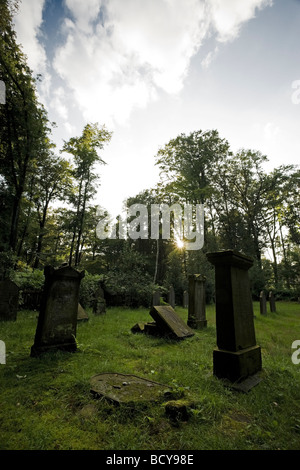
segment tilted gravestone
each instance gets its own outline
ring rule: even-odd
[[[261,291],[260,294],[260,312],[263,316],[264,315],[267,313],[266,296],[264,291]]]
[[[9,279],[5,279],[0,281],[0,321],[16,321],[17,317],[18,304],[19,300],[19,288],[14,282]]]
[[[156,327],[158,331],[172,338],[177,339],[181,339],[195,335],[191,328],[185,324],[183,320],[176,313],[170,305],[166,305],[164,306],[153,306],[150,311],[150,314],[155,321]]]
[[[213,353],[213,370],[215,376],[235,382],[244,380],[260,371],[262,367],[261,356],[261,348],[256,343],[254,323],[253,309],[248,271],[253,264],[252,259],[238,252],[230,250],[222,252],[207,253],[207,258],[215,267],[216,311],[217,347]]]
[[[270,311],[274,313],[276,313],[276,306],[274,293],[271,291],[270,290],[269,295]]]
[[[48,265],[44,270],[45,278],[44,289],[35,337],[34,343],[31,349],[31,356],[35,357],[44,352],[59,349],[70,351],[74,351],[77,349],[76,340],[76,331],[77,323],[79,291],[81,279],[84,277],[84,271],[80,272],[69,266],[56,269]]]
[[[188,319],[187,324],[192,328],[197,329],[201,329],[207,326],[206,314],[205,293],[205,284],[206,280],[205,276],[199,274],[189,275],[189,294],[188,315]]]
[[[183,308],[188,308],[189,300],[188,290],[187,292],[186,289],[183,293]]]
[[[175,307],[175,292],[173,286],[170,286],[168,294],[168,302],[170,306],[174,309]]]
[[[77,321],[82,322],[90,320],[85,310],[81,305],[79,302],[78,304]]]
[[[101,284],[100,283],[96,290],[94,295],[93,312],[96,315],[102,315],[106,313],[106,302],[104,296],[104,292],[101,286]]]

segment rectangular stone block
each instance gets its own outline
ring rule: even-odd
[[[227,379],[233,382],[244,380],[249,376],[253,375],[260,371],[262,367],[261,354],[261,347],[257,345],[237,352],[226,351],[218,349],[213,350],[213,372],[216,377],[223,379]]]

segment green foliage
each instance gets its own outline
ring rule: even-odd
[[[28,267],[26,271],[19,271],[15,272],[14,279],[14,280],[19,287],[20,291],[27,290],[42,290],[44,283],[45,278],[44,275],[43,271],[39,270],[33,270],[29,268]]]
[[[91,307],[93,306],[94,294],[97,289],[99,286],[100,282],[102,282],[105,276],[101,275],[94,275],[87,273],[85,273],[85,275],[80,284],[79,301],[84,308]]]
[[[116,264],[114,264],[106,275],[105,284],[106,290],[118,305],[131,306],[131,307],[148,306],[151,304],[152,293],[154,289],[154,284],[149,274],[146,269],[145,262],[142,255],[136,251],[128,243],[124,242],[122,250]]]

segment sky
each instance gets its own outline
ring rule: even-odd
[[[124,200],[156,185],[159,181],[159,170],[155,163],[158,150],[181,133],[189,135],[192,131],[217,129],[221,138],[226,138],[234,152],[242,148],[261,152],[268,157],[266,172],[284,164],[299,164],[300,146],[300,61],[299,50],[300,0],[84,0],[22,0],[19,10],[14,19],[17,40],[21,45],[34,74],[42,74],[42,79],[38,86],[38,94],[48,113],[49,120],[57,123],[51,136],[59,151],[70,137],[80,136],[86,123],[97,123],[113,133],[111,141],[101,152],[101,157],[107,164],[98,168],[101,182],[94,201],[115,216],[120,212]]]

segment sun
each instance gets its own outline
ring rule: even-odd
[[[181,249],[184,248],[184,241],[180,239],[177,239],[176,242],[177,248]]]

